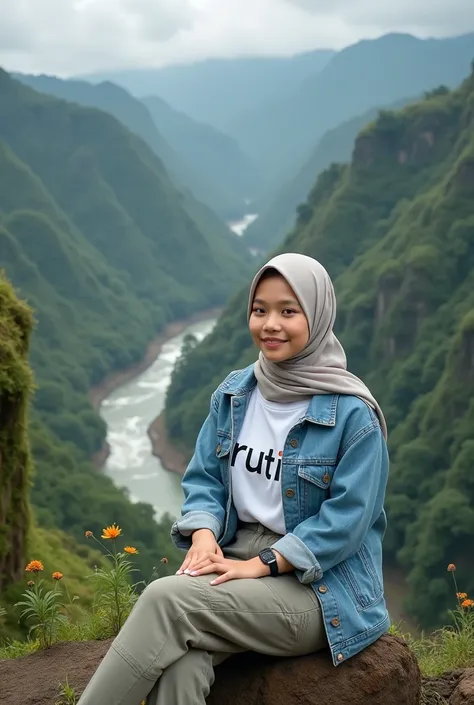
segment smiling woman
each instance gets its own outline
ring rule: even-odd
[[[387,525],[383,506],[388,470],[385,421],[379,406],[363,383],[346,370],[344,351],[331,330],[336,315],[333,285],[325,269],[314,258],[288,253],[273,259],[256,274],[250,289],[248,314],[249,326],[260,353],[258,361],[246,369],[231,372],[212,395],[209,413],[196,442],[195,452],[182,481],[185,498],[180,518],[172,526],[172,538],[187,553],[176,575],[159,579],[148,585],[81,698],[80,705],[134,705],[146,696],[148,705],[167,705],[171,702],[204,705],[214,679],[213,668],[234,653],[249,650],[276,656],[298,656],[328,648],[335,667],[371,644],[390,626],[383,591],[381,542]]]

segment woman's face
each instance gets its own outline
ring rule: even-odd
[[[249,321],[249,328],[255,343],[269,361],[280,362],[290,359],[303,350],[309,339],[309,329],[307,320],[294,292],[285,279],[279,275],[274,275],[260,281],[256,289],[251,313]]]

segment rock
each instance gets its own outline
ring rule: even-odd
[[[474,668],[466,669],[460,678],[457,686],[449,702],[452,705],[474,705]]]
[[[286,705],[420,705],[421,677],[415,657],[401,639],[386,634],[373,645],[337,668],[333,666],[327,653],[321,653],[290,659],[277,659],[249,653],[234,656],[216,669],[216,680],[208,700],[208,705]],[[76,642],[56,645],[49,649],[19,659],[0,661],[0,705],[51,705],[59,699],[59,683],[67,681],[80,694],[107,650],[110,641],[98,642]],[[455,705],[466,705],[473,701],[459,699]]]
[[[243,654],[221,665],[216,671],[216,681],[208,701],[208,705],[220,705],[225,702],[229,705],[419,705],[421,692],[421,676],[416,659],[402,639],[387,635],[380,638],[376,643],[345,663],[335,668],[327,652],[323,652],[303,657],[277,660],[251,654]]]
[[[422,679],[422,690],[423,696],[422,701],[423,705],[474,705],[474,668],[454,670],[435,677],[426,677]]]

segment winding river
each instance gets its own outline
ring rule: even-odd
[[[132,501],[143,501],[153,505],[158,520],[166,512],[176,518],[179,514],[182,501],[182,493],[180,485],[180,476],[165,470],[156,456],[152,455],[151,444],[147,431],[148,426],[160,414],[164,407],[166,390],[169,385],[173,368],[179,356],[185,334],[193,333],[200,341],[211,331],[215,323],[215,318],[191,324],[178,335],[166,341],[154,362],[142,373],[110,394],[101,404],[99,412],[107,425],[107,439],[110,449],[110,453],[103,468],[104,472],[111,477],[116,485],[126,488]]]

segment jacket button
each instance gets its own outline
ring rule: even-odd
[[[234,406],[235,407],[241,406],[240,405],[240,401],[236,399],[235,398],[233,402]]]
[[[328,483],[330,479],[330,475],[327,473],[322,477],[324,478],[322,478],[325,483]]]
[[[340,620],[337,618],[335,618],[331,620],[331,625],[335,627],[339,627],[340,625]]]
[[[325,594],[323,593],[327,593],[328,589],[325,585],[320,585],[318,589],[319,592]]]
[[[296,492],[292,489],[290,488],[286,490],[286,496],[291,498],[294,497],[295,493]]]
[[[292,439],[290,442],[291,447],[296,448],[298,447],[298,441],[296,439]]]
[[[344,658],[343,656],[340,652],[337,656],[337,659],[340,663]]]
[[[218,444],[216,450],[217,453],[219,454],[221,452],[222,448],[221,444]]]

